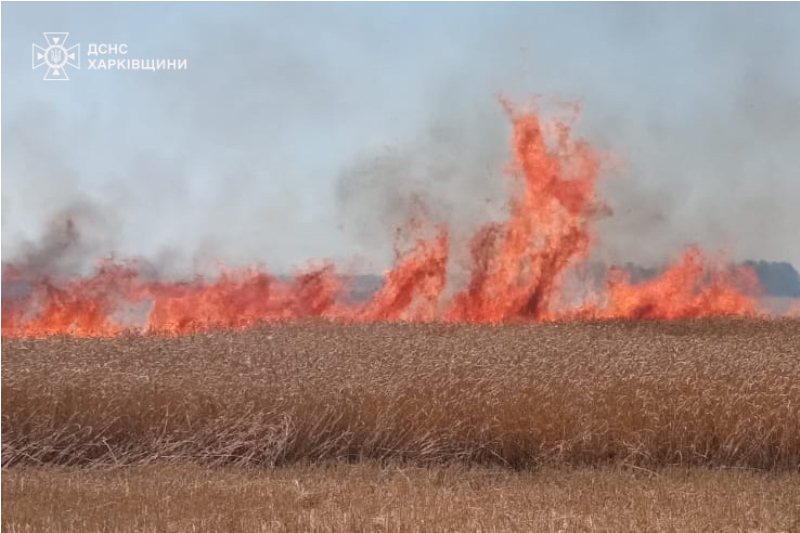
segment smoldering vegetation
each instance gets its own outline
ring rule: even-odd
[[[497,465],[518,470],[546,465],[716,466],[795,471],[800,467],[800,322],[727,319],[671,322],[621,322],[499,326],[386,324],[345,325],[316,322],[167,338],[134,335],[108,340],[55,337],[42,340],[4,339],[2,366],[2,463],[5,468],[39,465],[86,466],[144,465],[179,459],[204,465],[266,467],[313,463],[374,461],[422,466],[440,464]]]

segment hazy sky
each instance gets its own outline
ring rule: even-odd
[[[694,242],[737,258],[800,261],[800,4],[469,4],[2,3],[2,260],[18,257],[42,239],[52,218],[72,213],[81,227],[88,261],[111,252],[122,257],[144,257],[180,273],[220,260],[232,266],[260,263],[282,271],[311,258],[332,258],[348,265],[354,257],[380,267],[391,257],[393,226],[401,221],[409,194],[419,192],[437,216],[465,235],[488,217],[496,216],[485,199],[503,199],[502,165],[508,160],[508,125],[497,99],[501,93],[520,100],[531,93],[581,102],[584,110],[577,130],[623,164],[607,170],[602,189],[616,216],[600,224],[602,243],[597,256],[610,261],[663,261]],[[43,82],[44,69],[31,69],[31,44],[43,44],[45,31],[70,31],[68,45],[81,43],[81,71],[71,70],[68,82]],[[187,59],[187,71],[88,71],[88,43],[127,43],[127,58]]]

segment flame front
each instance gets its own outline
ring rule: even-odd
[[[242,329],[265,322],[311,318],[361,322],[394,320],[490,323],[584,319],[659,319],[756,314],[757,279],[751,268],[732,269],[711,260],[695,247],[657,278],[634,285],[623,270],[611,270],[602,288],[583,287],[587,295],[577,304],[566,303],[565,281],[568,270],[586,264],[595,237],[593,223],[605,209],[596,192],[602,157],[587,142],[574,138],[570,121],[545,121],[535,112],[520,112],[504,101],[505,108],[513,124],[512,160],[506,171],[519,187],[509,200],[507,221],[485,225],[469,240],[470,270],[467,286],[447,294],[451,238],[447,227],[439,227],[433,237],[422,237],[417,218],[404,229],[415,242],[408,252],[398,254],[396,266],[386,274],[384,284],[365,302],[354,303],[341,298],[347,287],[330,264],[306,271],[287,282],[255,268],[224,272],[216,279],[175,283],[148,280],[135,268],[106,261],[92,277],[72,280],[32,279],[13,265],[3,270],[4,282],[20,278],[30,285],[29,295],[3,301],[2,336],[35,337],[62,334],[81,336],[116,336],[129,329],[161,334],[179,334],[217,329]],[[149,306],[144,324],[131,329],[118,317],[121,309],[143,303]]]

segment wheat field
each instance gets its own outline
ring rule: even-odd
[[[351,325],[320,323],[276,325],[238,332],[211,333],[167,339],[153,336],[130,336],[110,340],[63,338],[3,341],[2,371],[2,460],[5,467],[47,464],[69,466],[144,464],[164,458],[186,459],[209,465],[272,467],[300,462],[377,460],[422,465],[446,463],[500,465],[518,469],[542,465],[720,466],[796,470],[800,461],[800,321],[712,320],[669,323],[629,322],[502,326],[391,324]]]
[[[51,533],[113,532],[118,533],[191,532],[395,532],[399,533],[452,532],[690,532],[796,532],[800,527],[800,491],[796,474],[755,472],[747,469],[665,468],[654,472],[631,468],[544,468],[514,472],[503,468],[447,466],[433,468],[397,467],[367,463],[351,465],[296,465],[274,469],[204,468],[193,464],[168,464],[124,468],[82,469],[44,468],[7,470],[3,476],[3,531],[10,533],[41,531]]]
[[[558,526],[551,513],[568,515],[566,530],[692,530],[689,515],[712,530],[792,531],[800,524],[800,320],[717,319],[669,322],[634,321],[504,325],[288,323],[171,338],[135,334],[112,339],[3,339],[2,382],[3,531],[215,531],[423,531],[422,518],[439,530],[524,531]],[[252,501],[266,492],[271,510],[231,517],[229,499]],[[98,487],[111,498],[135,495],[136,504],[110,504],[95,510],[88,495]],[[336,478],[353,498],[344,514],[326,495]],[[321,493],[317,505],[297,505],[291,479]],[[474,479],[491,479],[492,499],[471,489]],[[722,502],[747,497],[751,503],[720,514]],[[232,477],[246,484],[223,495],[224,480]],[[86,522],[67,520],[81,505],[88,511]],[[696,497],[666,499],[668,486]],[[196,522],[183,509],[187,501],[199,507]],[[585,495],[554,503],[559,491]],[[498,498],[509,505],[507,520],[498,515]],[[197,501],[219,500],[217,514]],[[550,504],[521,504],[534,495]],[[402,504],[395,485],[406,479]],[[377,515],[388,520],[380,527],[369,521]],[[756,525],[737,529],[738,517]],[[69,513],[58,501],[73,501]],[[263,521],[278,512],[283,518]]]

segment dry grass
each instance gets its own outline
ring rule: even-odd
[[[583,468],[516,472],[502,469],[444,467],[429,470],[414,468],[383,468],[367,465],[260,470],[204,469],[189,465],[167,465],[105,470],[79,469],[14,469],[4,472],[2,487],[3,532],[11,533],[46,531],[51,533],[204,531],[211,532],[430,532],[555,531],[662,532],[788,532],[800,530],[800,476],[788,473],[761,473],[741,470],[663,469],[656,474],[633,470]]]
[[[798,471],[800,463],[800,321],[708,320],[676,323],[636,322],[487,326],[386,324],[344,326],[322,323],[275,325],[247,331],[197,335],[171,339],[135,335],[108,341],[53,337],[45,340],[3,340],[2,379],[2,462],[4,467],[43,465],[78,466],[144,465],[170,459],[220,466],[269,466],[326,461],[376,461],[381,464],[495,464],[519,469],[545,465],[719,466]]]

